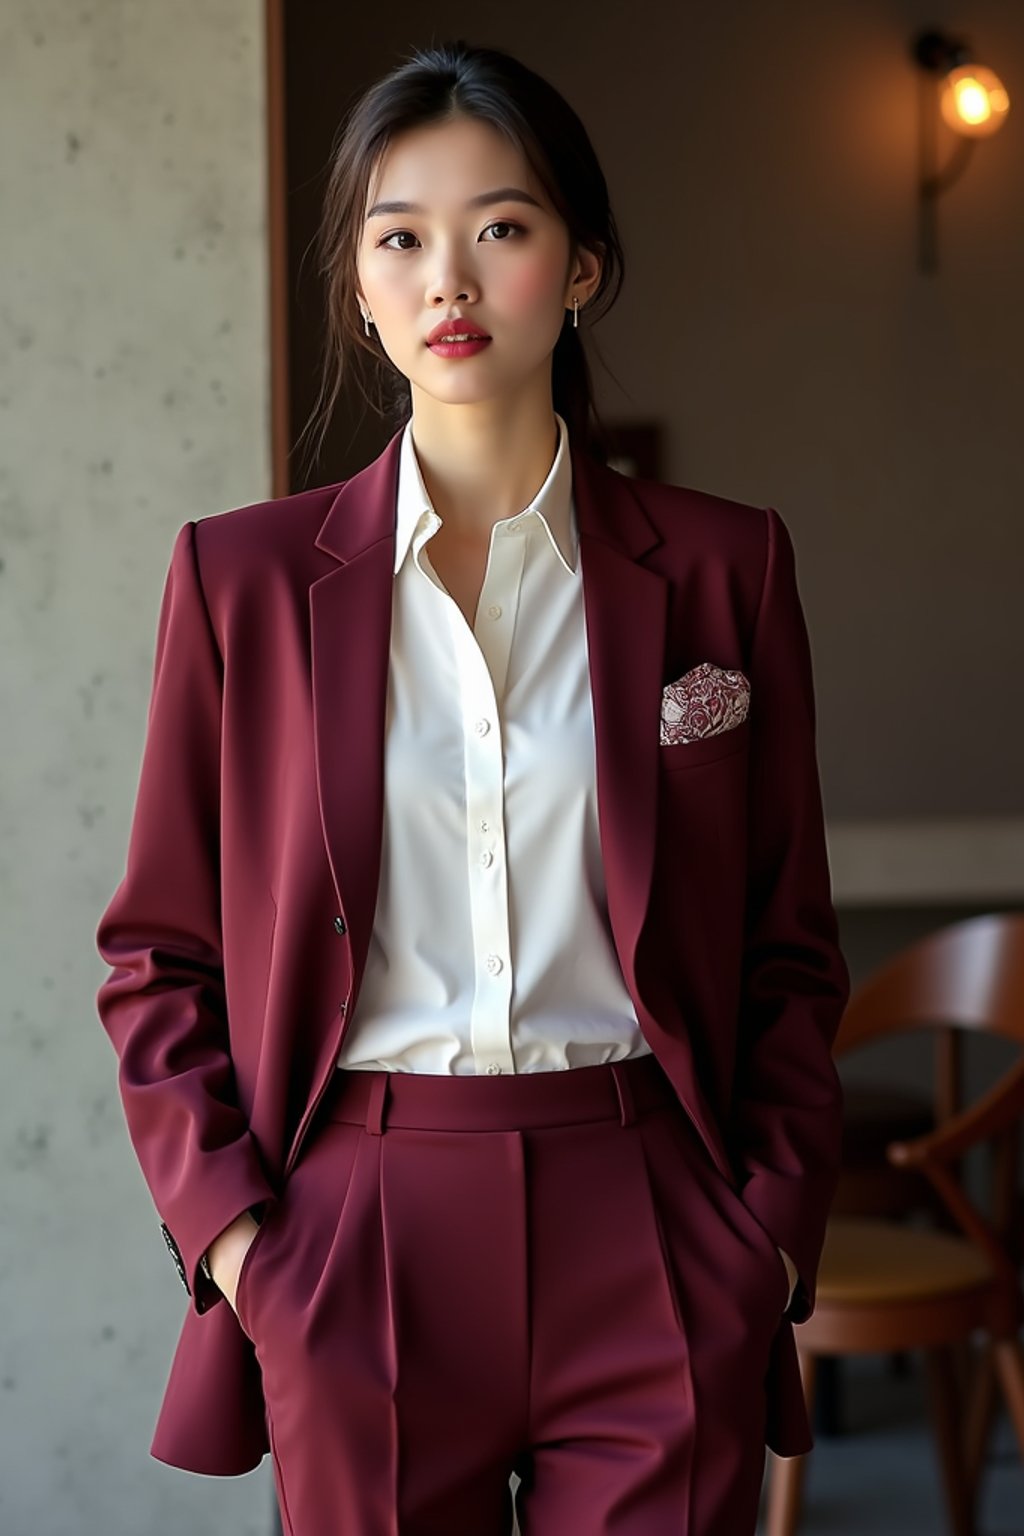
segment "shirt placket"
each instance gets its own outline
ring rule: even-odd
[[[511,1033],[512,966],[504,786],[504,731],[501,711],[528,541],[522,517],[499,522],[493,528],[474,630],[470,628],[457,604],[450,597],[447,606],[459,679],[464,741],[467,880],[474,952],[474,993],[470,1025],[471,1046],[478,1073],[515,1072]]]

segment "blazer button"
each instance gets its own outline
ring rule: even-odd
[[[343,935],[346,931],[346,925],[344,919],[340,914],[334,918],[334,926],[336,931],[339,935]]]

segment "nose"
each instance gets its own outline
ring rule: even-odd
[[[454,250],[449,250],[439,269],[428,291],[427,299],[429,308],[439,308],[451,303],[469,302],[476,286],[466,274],[457,269],[462,264]]]
[[[429,303],[432,308],[442,307],[450,302],[469,302],[469,291],[465,286],[456,292],[456,285],[447,285],[437,284],[432,288]]]

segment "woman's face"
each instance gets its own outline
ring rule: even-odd
[[[414,387],[443,403],[466,403],[513,394],[542,372],[550,381],[550,358],[575,292],[582,306],[596,286],[601,271],[597,259],[584,250],[571,266],[568,229],[543,192],[522,152],[491,125],[462,116],[446,123],[408,130],[391,143],[371,181],[357,263],[358,300],[372,318],[383,350]],[[451,315],[474,321],[492,340],[472,356],[450,357],[431,351],[426,338],[438,322]],[[380,209],[382,203],[412,204],[416,207]],[[572,284],[579,272],[585,281]]]

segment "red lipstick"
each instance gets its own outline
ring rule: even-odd
[[[450,357],[471,356],[484,349],[490,342],[490,336],[476,323],[459,317],[447,317],[432,328],[427,338],[427,344],[437,355]],[[445,340],[452,337],[465,338],[457,340]]]

